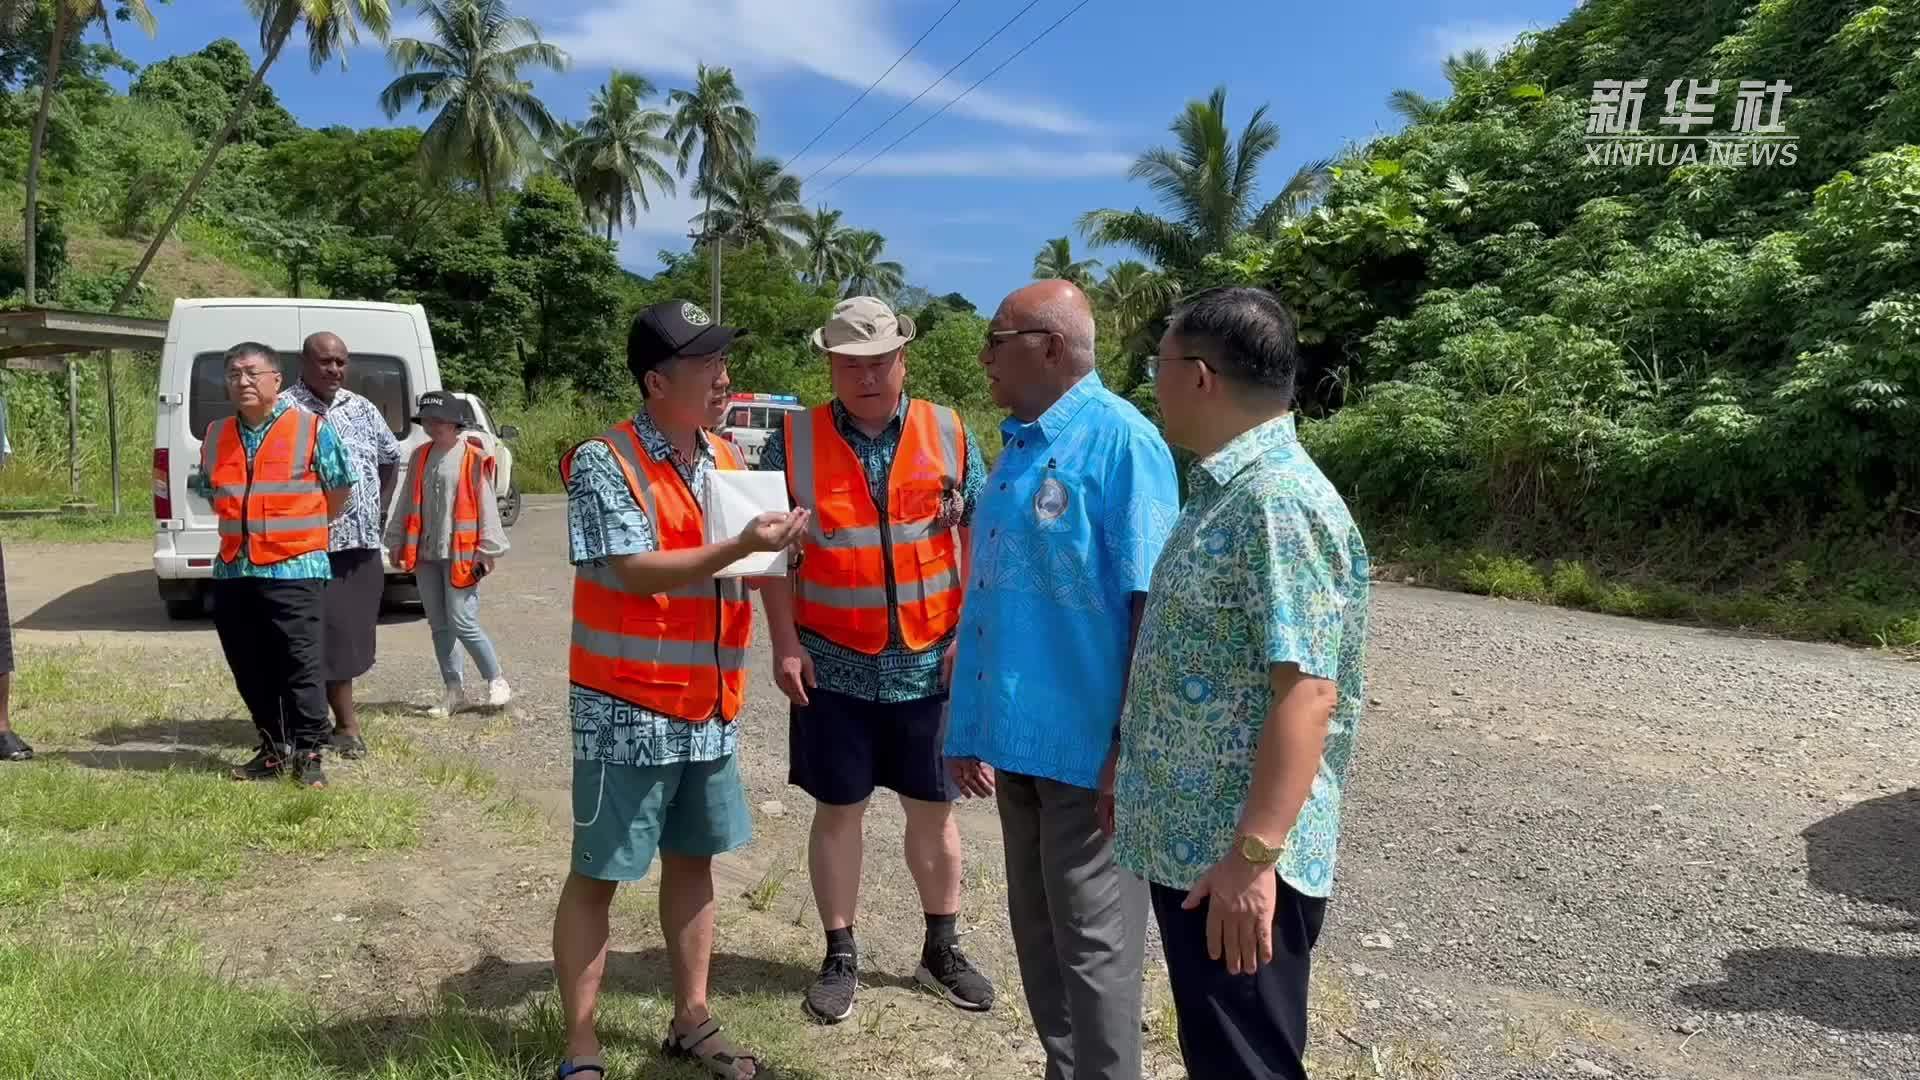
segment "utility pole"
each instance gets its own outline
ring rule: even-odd
[[[722,251],[724,243],[724,233],[718,230],[704,229],[698,232],[688,234],[690,240],[694,241],[696,245],[703,242],[709,245],[711,254],[709,315],[716,324],[722,320]]]

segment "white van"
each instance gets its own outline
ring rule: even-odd
[[[240,298],[176,300],[161,358],[153,460],[154,564],[160,596],[170,616],[180,619],[196,618],[205,611],[207,585],[218,550],[217,520],[207,500],[187,490],[187,478],[199,461],[203,435],[213,421],[232,414],[224,377],[224,351],[242,341],[258,341],[279,351],[284,371],[297,373],[301,345],[309,334],[326,330],[338,334],[352,351],[347,387],[373,401],[408,452],[426,436],[410,419],[414,403],[422,393],[443,388],[425,310],[418,305],[308,299]],[[411,585],[388,564],[389,587]]]

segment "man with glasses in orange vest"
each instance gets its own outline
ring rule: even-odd
[[[826,960],[802,1004],[818,1023],[839,1023],[852,1013],[859,972],[854,930],[862,862],[864,809],[877,785],[895,791],[905,814],[905,853],[925,914],[926,934],[915,980],[959,1009],[984,1012],[993,1004],[993,985],[972,966],[957,944],[961,877],[960,836],[951,812],[955,793],[942,754],[952,647],[962,599],[966,527],[986,469],[956,411],[905,395],[906,344],[915,337],[914,323],[871,296],[843,300],[811,342],[828,357],[835,398],[824,406],[788,414],[783,435],[769,439],[757,467],[786,473],[793,504],[813,510],[813,525],[791,578],[770,579],[763,589],[779,687],[791,699],[789,780],[817,802],[809,842],[809,871],[826,938]]]
[[[210,500],[218,520],[219,553],[213,569],[215,626],[238,690],[259,733],[262,745],[253,758],[231,772],[235,780],[267,780],[289,773],[303,786],[325,787],[322,755],[331,735],[322,671],[322,595],[330,575],[329,524],[347,508],[355,473],[346,448],[324,420],[279,398],[283,377],[276,351],[261,343],[245,341],[225,353],[225,383],[236,415],[215,421],[204,433],[201,463],[190,479],[190,488]]]
[[[762,1071],[757,1060],[725,1040],[707,1005],[707,981],[714,931],[713,856],[743,846],[751,837],[750,818],[736,756],[752,616],[745,578],[715,576],[748,554],[783,551],[799,541],[809,520],[806,510],[761,513],[737,536],[711,543],[701,508],[712,471],[744,468],[738,450],[713,434],[729,401],[728,349],[743,332],[717,325],[692,302],[670,301],[641,310],[629,332],[626,363],[641,388],[643,407],[635,417],[572,449],[560,464],[568,496],[570,558],[576,568],[569,670],[574,757],[572,866],[556,910],[553,947],[567,1043],[558,1080],[604,1080],[606,1072],[593,1020],[609,940],[609,910],[619,883],[638,880],[660,854],[659,913],[672,971],[674,1013],[661,1051],[723,1077],[751,1077]]]

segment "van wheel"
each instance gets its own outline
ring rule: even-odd
[[[523,496],[515,483],[499,500],[499,514],[502,526],[510,528],[515,525],[522,509]]]
[[[199,581],[158,580],[158,592],[170,619],[183,621],[201,618],[206,614],[206,589]]]
[[[389,577],[383,591],[381,602],[381,614],[385,615],[401,613],[410,606],[416,606],[421,602],[417,586],[410,577]]]

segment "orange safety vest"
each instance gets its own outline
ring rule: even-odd
[[[642,595],[626,591],[612,568],[588,564],[576,567],[569,673],[571,683],[689,722],[702,723],[717,716],[730,723],[738,714],[744,694],[753,613],[743,578],[700,580],[660,594]],[[660,551],[706,545],[704,515],[686,483],[671,463],[649,455],[631,419],[597,437],[612,449],[633,497],[654,528]],[[703,433],[721,469],[743,470],[744,461],[732,444]],[[576,447],[560,462],[563,482],[569,481]]]
[[[953,528],[937,526],[944,490],[962,485],[966,458],[964,428],[955,410],[911,399],[888,480],[888,513],[883,522],[860,460],[836,429],[830,405],[816,407],[803,416],[789,413],[784,432],[790,496],[796,505],[812,507],[811,525],[794,586],[796,624],[845,647],[870,655],[882,652],[890,636],[889,601],[897,611],[903,644],[917,652],[932,647],[956,628],[962,597],[958,544]]]
[[[232,563],[244,547],[251,564],[264,567],[328,547],[330,514],[316,463],[320,419],[300,409],[289,408],[273,421],[250,460],[243,444],[238,417],[226,417],[212,424],[202,444],[202,468],[212,487],[212,506],[218,518],[220,560]]]
[[[464,452],[460,470],[461,480],[455,490],[449,548],[449,577],[454,588],[471,588],[479,581],[480,499],[480,479],[483,474],[491,480],[496,467],[495,459],[486,453],[479,439],[469,436],[463,440]],[[426,467],[432,444],[427,442],[417,449],[411,463],[411,503],[405,526],[404,542],[395,561],[399,569],[411,573],[416,568],[423,529],[423,511]]]

